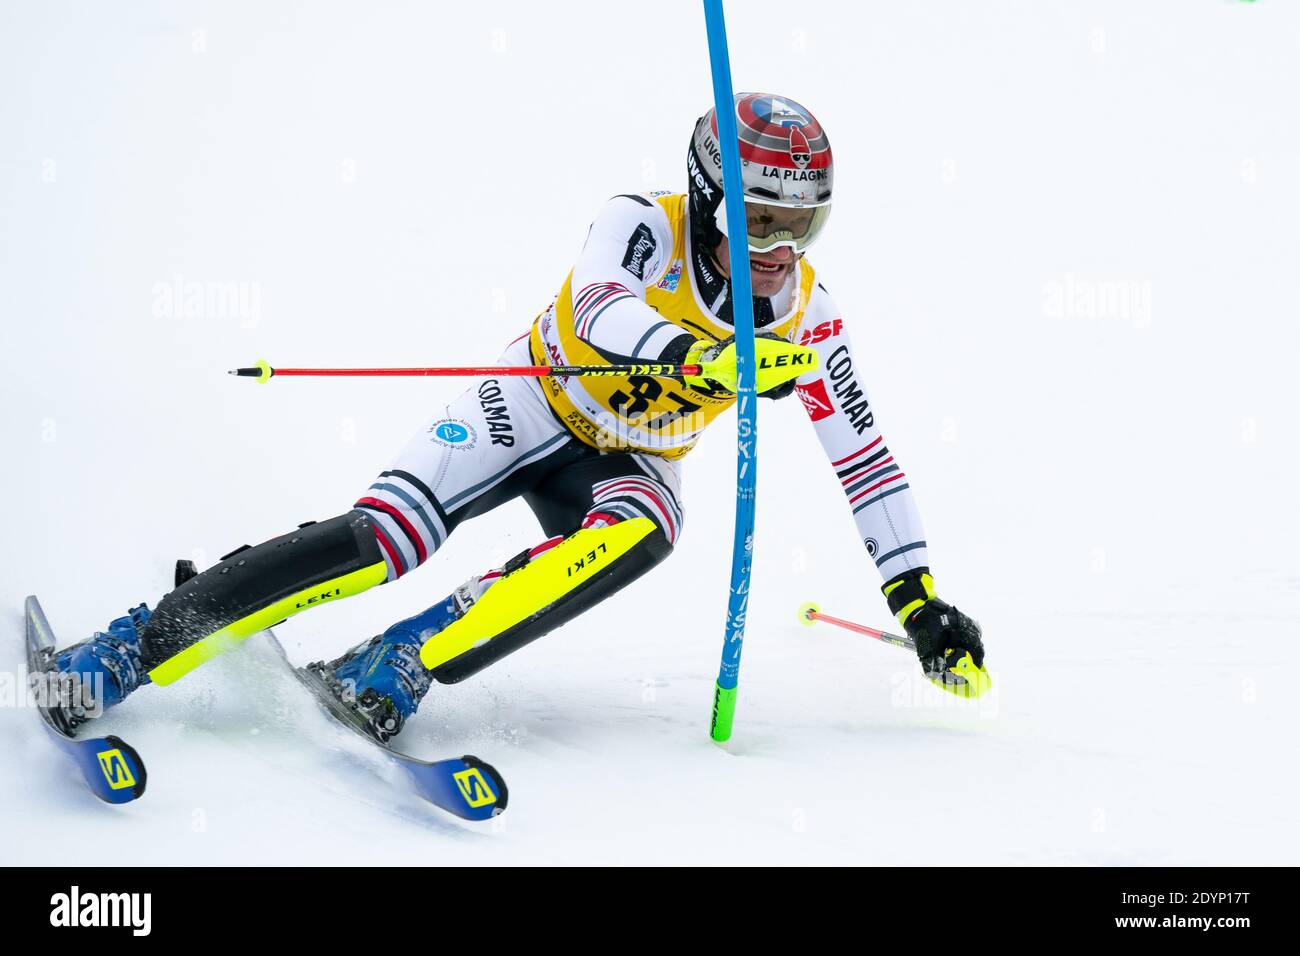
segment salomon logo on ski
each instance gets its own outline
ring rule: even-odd
[[[452,775],[468,806],[475,808],[490,805],[498,798],[480,771],[475,766]]]
[[[97,756],[101,770],[110,788],[114,790],[119,790],[134,787],[136,782],[124,755],[117,748],[102,752]]]

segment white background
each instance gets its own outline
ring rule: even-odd
[[[699,4],[4,2],[0,2],[0,501],[5,509],[0,598],[11,639],[0,646],[0,860],[12,863],[1193,863],[1295,863],[1297,569],[1294,488],[1300,190],[1297,186],[1300,7],[1282,1],[730,3],[735,88],[781,92],[815,110],[837,157],[835,214],[812,258],[849,323],[878,418],[920,501],[939,591],[982,622],[996,694],[962,705],[925,686],[906,653],[794,618],[801,602],[882,627],[891,623],[843,498],[796,401],[762,405],[756,576],[734,742],[728,754],[706,737],[730,560],[734,425],[726,418],[686,462],[687,532],[671,562],[595,611],[461,686],[434,689],[402,743],[427,757],[479,753],[510,781],[513,805],[494,825],[461,825],[420,802],[315,710],[258,639],[170,688],[146,688],[101,724],[139,747],[152,772],[146,798],[124,809],[97,804],[15,703],[22,596],[38,593],[64,643],[165,592],[177,556],[209,564],[226,551],[344,511],[430,411],[465,387],[458,381],[233,381],[224,370],[263,357],[279,365],[484,363],[495,358],[557,290],[600,203],[616,192],[683,185],[690,126],[712,100]],[[418,574],[278,629],[295,660],[332,656],[541,537],[519,502],[465,526]],[[243,284],[247,309],[167,310],[161,286]],[[1120,285],[1139,297],[1097,312],[1087,296]]]

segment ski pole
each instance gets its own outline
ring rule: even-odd
[[[739,674],[751,585],[755,524],[757,417],[755,322],[751,291],[748,246],[742,241],[729,246],[729,258],[737,382],[737,462],[736,501],[731,572],[724,637],[710,718],[710,737],[723,744],[731,738],[737,701]],[[722,0],[704,0],[706,34],[714,97],[714,113],[723,182],[729,184],[722,196],[729,234],[738,237],[746,235],[746,217],[736,109]]]
[[[811,602],[803,605],[798,612],[800,622],[809,627],[815,622],[820,621],[837,626],[850,631],[874,638],[888,644],[916,652],[915,642],[909,636],[901,636],[827,615],[821,612],[819,606]]]
[[[490,376],[503,377],[594,376],[631,376],[666,377],[699,376],[704,374],[704,366],[696,364],[671,364],[665,363],[553,366],[467,366],[400,368],[273,368],[264,360],[260,360],[253,366],[229,370],[230,375],[252,378],[264,384],[273,377],[290,376],[317,377],[353,376],[435,376],[442,377],[465,376],[471,377]]]

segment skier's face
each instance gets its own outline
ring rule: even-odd
[[[797,259],[796,253],[786,245],[762,252],[750,251],[751,282],[753,295],[760,297],[770,297],[778,293],[784,285]],[[723,236],[715,254],[716,261],[724,276],[729,276],[729,243],[727,237]]]

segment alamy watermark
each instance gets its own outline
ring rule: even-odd
[[[254,328],[261,322],[261,286],[259,282],[239,281],[202,281],[188,280],[183,274],[175,274],[170,281],[156,282],[152,288],[152,314],[158,318],[183,319],[238,320],[242,328]]]
[[[1046,281],[1043,285],[1043,315],[1050,319],[1079,320],[1115,320],[1131,322],[1134,328],[1144,329],[1150,326],[1152,315],[1152,282],[1143,280],[1124,280],[1081,277],[1067,272],[1063,277]]]
[[[71,928],[84,927],[119,927],[130,928],[134,936],[148,936],[151,931],[152,896],[149,892],[119,893],[102,893],[84,892],[74,884],[67,893],[55,893],[50,900],[51,910],[49,919],[51,926]]]
[[[1000,713],[999,682],[995,680],[985,692],[974,698],[963,697],[940,689],[912,668],[894,671],[890,677],[890,706],[897,709],[910,710],[936,710],[961,709],[967,712],[973,711],[979,719],[997,719]]]
[[[32,707],[63,710],[79,717],[94,718],[103,714],[104,673],[89,673],[65,672],[52,670],[25,675],[8,671],[0,672],[0,709]]]

